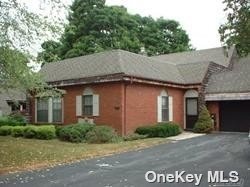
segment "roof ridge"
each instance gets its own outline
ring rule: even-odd
[[[186,51],[178,52],[170,53],[166,54],[162,54],[154,56],[152,56],[152,58],[157,57],[168,55],[182,54],[187,53],[197,52],[204,51],[212,50],[217,49],[224,48],[222,47],[214,47],[212,48],[203,49],[195,50]]]

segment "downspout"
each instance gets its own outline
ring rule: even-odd
[[[127,85],[125,82],[124,87],[124,91],[123,89],[124,93],[124,104],[123,102],[124,106],[124,110],[123,113],[124,111],[123,116],[123,135],[126,135],[126,130],[127,132],[126,125],[126,107],[127,109],[126,104],[127,106],[126,99],[126,93]]]

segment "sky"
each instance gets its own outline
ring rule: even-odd
[[[129,13],[135,14],[139,14],[143,16],[151,16],[154,18],[164,17],[166,19],[173,19],[179,22],[184,30],[186,30],[191,40],[191,44],[197,49],[203,49],[217,47],[221,46],[220,38],[218,32],[219,26],[225,22],[226,16],[223,10],[225,6],[223,5],[222,0],[106,0],[106,4],[111,5],[122,5],[126,7]]]

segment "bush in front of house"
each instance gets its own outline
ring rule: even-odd
[[[12,114],[12,115],[0,117],[0,126],[24,126],[26,125],[26,121],[25,117],[20,114]]]
[[[137,134],[139,133],[134,133],[123,137],[123,140],[126,141],[132,141],[137,140],[144,139],[148,137],[147,135]]]
[[[103,143],[111,143],[116,142],[121,140],[113,128],[108,126],[96,126],[86,134],[86,142],[90,143],[94,143],[98,144]]]
[[[38,139],[47,140],[54,139],[56,136],[56,130],[54,125],[41,125],[43,126],[38,126],[36,130],[36,133],[35,138]]]
[[[11,132],[11,136],[16,137],[20,137],[24,136],[24,127],[22,126],[14,126],[13,128],[12,126]]]
[[[30,138],[28,139],[35,138],[36,138],[37,134],[37,126],[31,125],[27,126],[22,128],[24,128],[23,136],[26,138]]]
[[[12,126],[0,126],[0,136],[7,136],[11,134]]]
[[[63,127],[57,127],[56,133],[59,139],[65,141],[73,142],[75,143],[79,143],[85,141],[86,134],[94,128],[94,125],[90,124],[73,124]]]
[[[175,136],[181,133],[181,129],[179,125],[175,123],[171,122],[166,122],[168,123],[158,123],[155,125],[150,126],[146,126],[140,127],[136,129],[135,133],[137,133],[141,135],[147,135],[149,137],[166,137]]]
[[[193,131],[197,133],[211,133],[209,132],[213,131],[213,121],[209,113],[209,112],[205,106],[203,106],[199,114],[198,120],[197,121],[194,126]]]

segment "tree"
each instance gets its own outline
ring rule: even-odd
[[[239,55],[244,56],[250,53],[250,4],[249,0],[224,0],[224,4],[226,4],[226,8],[224,10],[227,14],[227,22],[219,27],[219,32],[221,36],[221,41],[228,47],[233,46],[231,45],[236,45],[236,48]]]
[[[46,90],[50,87],[44,82],[42,80],[39,75],[31,71],[27,64],[33,58],[30,52],[35,42],[42,37],[49,35],[49,33],[55,33],[59,28],[60,19],[56,20],[57,18],[53,19],[49,18],[45,14],[32,12],[25,4],[18,0],[0,0],[0,13],[1,11],[0,20],[0,91],[6,91],[9,89],[17,89],[25,92],[28,90],[34,90],[39,91]],[[59,1],[53,0],[49,0],[45,3],[49,3],[53,10],[56,11],[56,7],[60,9],[63,5]],[[45,11],[49,13],[48,9]]]
[[[195,131],[193,132],[200,133],[210,133],[213,129],[213,121],[208,110],[207,110],[206,106],[203,106],[201,109],[197,122],[196,122],[193,130]]]
[[[58,46],[55,54],[54,43],[51,43],[52,47],[46,47],[39,55],[43,61],[48,62],[54,61],[54,56],[57,56],[62,59],[85,55],[111,49],[122,49],[136,53],[140,53],[142,48],[145,48],[145,50],[149,56],[154,55],[189,50],[191,49],[189,42],[189,38],[185,31],[180,27],[179,23],[173,20],[166,20],[162,18],[155,20],[150,17],[142,17],[139,15],[132,15],[128,13],[126,8],[121,6],[109,6],[105,5],[105,0],[96,0],[92,1],[88,0],[75,0],[70,8],[70,11],[68,19],[69,22],[60,40],[56,45]],[[46,58],[51,57],[52,53],[52,58]]]

